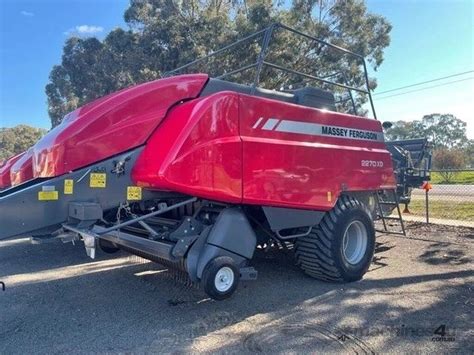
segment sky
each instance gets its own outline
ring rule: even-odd
[[[427,113],[451,113],[468,123],[468,137],[474,139],[474,25],[474,0],[367,0],[369,11],[385,16],[392,24],[391,44],[385,51],[385,59],[377,72],[370,73],[377,78],[378,86],[374,94],[375,106],[379,120],[388,121],[421,119]],[[71,35],[96,36],[101,39],[114,27],[125,27],[123,14],[128,5],[128,0],[0,0],[0,126],[7,127],[24,124],[50,129],[44,89],[52,66],[60,63],[64,41]],[[425,81],[471,71],[465,74],[428,84],[383,94],[381,92]],[[439,84],[445,85],[396,96],[390,96]]]

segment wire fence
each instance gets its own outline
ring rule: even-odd
[[[414,189],[412,193],[412,198],[410,203],[407,207],[403,205],[400,206],[404,212],[404,219],[409,220],[416,220],[428,222],[444,223],[454,225],[474,227],[474,169],[470,170],[436,170],[431,171],[431,189],[427,192],[422,189]]]

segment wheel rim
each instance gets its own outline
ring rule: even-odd
[[[343,241],[343,253],[344,257],[348,263],[354,265],[361,261],[365,254],[367,247],[368,237],[367,230],[364,224],[360,221],[352,221],[348,226],[344,234]]]
[[[229,267],[225,266],[225,267],[220,268],[215,277],[215,285],[216,289],[220,292],[225,292],[229,290],[232,286],[234,281],[234,274],[233,270]]]

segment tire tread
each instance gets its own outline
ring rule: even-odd
[[[367,209],[360,201],[353,197],[343,195],[339,199],[334,207],[331,211],[327,212],[319,224],[313,228],[309,235],[299,238],[295,242],[295,256],[297,265],[308,275],[315,278],[326,281],[341,282],[345,281],[343,274],[332,256],[334,243],[336,238],[335,229],[338,223],[339,219],[349,211],[355,209]]]

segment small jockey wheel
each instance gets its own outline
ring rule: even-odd
[[[217,257],[211,260],[204,270],[201,281],[204,287],[204,291],[212,298],[216,300],[222,300],[231,296],[237,288],[240,277],[240,273],[232,258],[223,256]]]

